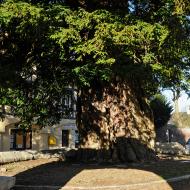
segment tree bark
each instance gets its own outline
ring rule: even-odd
[[[118,78],[110,83],[103,83],[95,81],[89,88],[80,89],[78,99],[78,107],[77,124],[79,131],[81,141],[80,146],[80,154],[78,155],[78,159],[88,161],[86,160],[115,161],[138,161],[150,159],[154,157],[153,147],[154,147],[155,134],[152,113],[147,103],[142,90],[139,85],[131,82],[121,80]]]

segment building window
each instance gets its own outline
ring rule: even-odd
[[[68,88],[67,90],[66,88],[66,92],[62,97],[60,104],[59,112],[61,113],[63,118],[68,119],[75,119],[76,117],[76,97],[74,95],[74,89],[72,89]]]
[[[78,148],[79,144],[79,134],[78,130],[75,130],[75,147]]]
[[[62,147],[68,147],[69,145],[69,130],[62,130]]]
[[[0,106],[0,114],[3,115],[14,115],[14,107],[13,106],[1,105]]]
[[[17,129],[13,129],[11,130],[10,143],[10,149],[13,150],[20,150],[31,149],[32,147],[32,132],[28,130]]]

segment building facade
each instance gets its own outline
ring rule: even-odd
[[[19,118],[15,118],[13,115],[7,114],[4,119],[0,121],[0,151],[21,150],[29,149],[36,150],[44,150],[62,148],[76,148],[78,144],[78,131],[76,125],[76,95],[73,89],[68,89],[68,93],[63,96],[62,102],[67,110],[73,110],[66,114],[64,114],[63,117],[59,123],[55,125],[42,128],[40,126],[34,125],[32,126],[31,130],[25,130],[16,128],[16,124],[19,122]],[[6,110],[5,108],[2,109]],[[63,112],[64,113],[64,109]]]

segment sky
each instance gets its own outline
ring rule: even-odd
[[[185,92],[181,92],[181,95],[178,101],[179,107],[179,111],[182,112],[186,112],[187,110],[187,106],[190,106],[190,98],[188,98],[188,96]],[[171,105],[175,105],[174,104],[172,100],[173,96],[171,91],[170,90],[166,90],[161,93],[164,95],[165,95],[168,101],[171,102]]]

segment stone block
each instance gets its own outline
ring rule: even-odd
[[[37,151],[33,151],[29,150],[31,151],[12,151],[0,152],[0,164],[7,163],[22,161],[27,160],[35,159],[37,154]]]
[[[1,176],[0,177],[0,190],[8,190],[12,188],[13,187],[14,187],[16,179],[15,178],[15,177]]]

